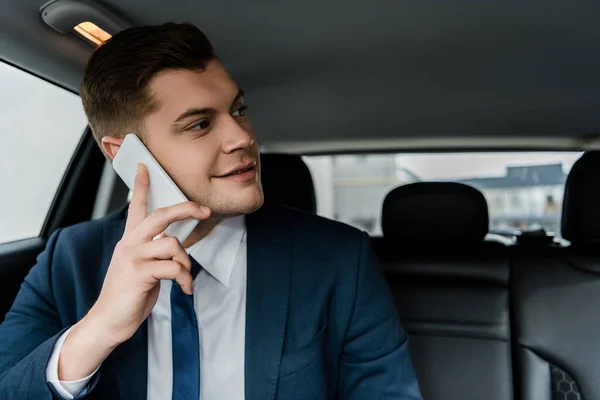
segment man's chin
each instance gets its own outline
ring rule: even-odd
[[[251,214],[257,211],[261,208],[264,203],[264,200],[261,196],[261,199],[251,202],[235,211],[235,215],[238,215]]]
[[[260,209],[264,203],[264,198],[261,192],[260,195],[242,198],[231,198],[227,200],[223,200],[220,204],[211,207],[212,215],[224,218],[237,216],[254,213]]]

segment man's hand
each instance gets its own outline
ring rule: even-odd
[[[205,220],[210,216],[211,211],[192,202],[187,202],[156,210],[148,216],[148,195],[149,179],[146,167],[140,164],[136,177],[132,200],[130,204],[124,235],[116,246],[98,299],[87,315],[73,327],[62,347],[59,360],[59,379],[72,381],[81,379],[91,374],[118,345],[129,339],[148,316],[156,303],[160,289],[159,280],[175,280],[186,294],[193,294],[193,281],[190,273],[191,263],[188,254],[176,238],[164,236],[163,232],[173,222],[190,218]]]

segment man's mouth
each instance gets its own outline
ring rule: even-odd
[[[254,166],[251,166],[249,167],[234,171],[228,174],[224,175],[225,176],[229,176],[238,175],[251,170],[254,169]]]
[[[253,162],[238,166],[223,174],[215,177],[218,178],[227,179],[241,182],[250,180],[255,179],[256,175],[256,164],[253,160]]]

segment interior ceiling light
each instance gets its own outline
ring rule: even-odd
[[[88,40],[97,45],[101,45],[109,39],[111,38],[111,35],[93,23],[91,22],[83,22],[74,27],[75,31]]]
[[[40,13],[43,20],[50,27],[63,34],[67,34],[75,32],[91,43],[97,46],[110,39],[111,35],[116,33],[131,26],[129,22],[105,7],[95,2],[84,0],[54,0],[43,5],[40,9]]]

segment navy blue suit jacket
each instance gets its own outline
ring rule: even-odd
[[[401,326],[389,288],[383,277],[367,235],[353,228],[306,213],[285,208],[265,207],[247,217],[247,307],[245,353],[245,395],[247,400],[388,399],[416,400],[421,398],[408,350],[408,338]],[[61,333],[81,319],[97,299],[115,246],[123,234],[126,213],[125,208],[100,220],[83,223],[55,232],[25,280],[13,305],[0,327],[0,399],[38,400],[60,398],[46,381],[45,370],[55,343]],[[146,399],[147,383],[147,327],[145,322],[132,338],[118,347],[105,361],[85,397],[89,399]]]

